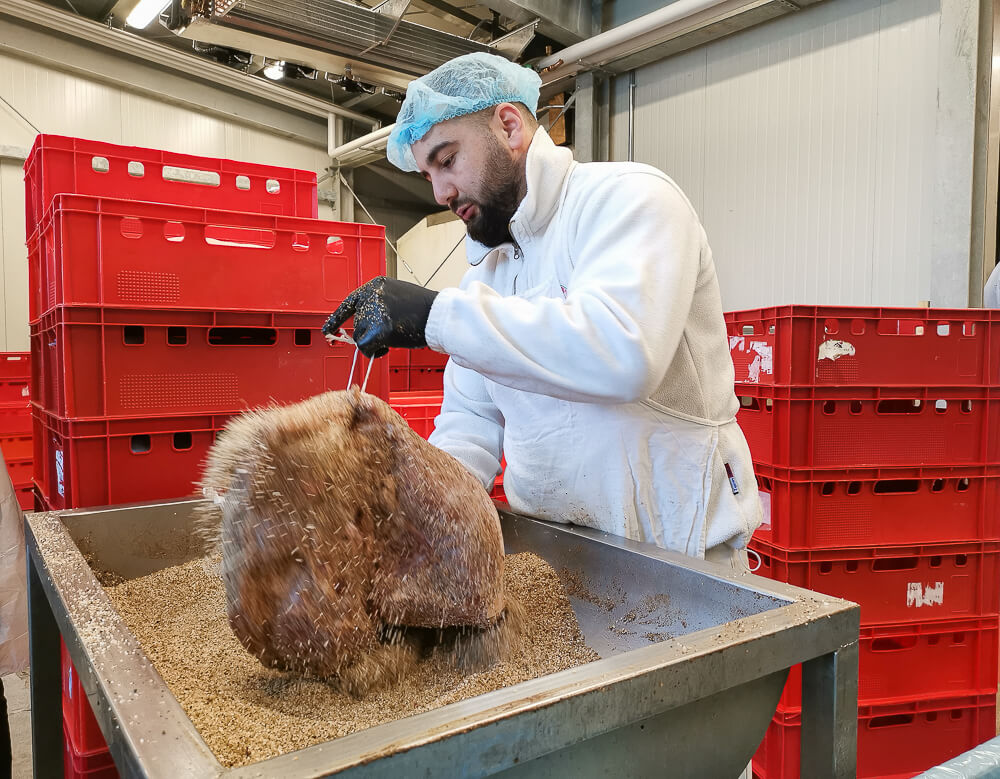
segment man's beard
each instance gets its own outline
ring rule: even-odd
[[[480,189],[482,199],[474,202],[478,210],[477,215],[467,223],[467,234],[476,241],[491,248],[512,240],[509,230],[509,223],[521,201],[524,189],[522,185],[524,174],[516,162],[505,155],[499,147],[499,142],[493,138]]]

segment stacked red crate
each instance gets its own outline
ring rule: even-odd
[[[315,173],[44,135],[38,137],[25,166],[29,255],[31,339],[33,356],[35,468],[37,487],[52,508],[176,497],[190,493],[203,454],[229,416],[249,407],[291,401],[347,385],[354,350],[344,344],[328,345],[318,331],[326,315],[358,284],[384,272],[384,228],[318,220]],[[388,364],[380,360],[369,380],[368,391],[388,397]],[[362,377],[368,362],[361,357],[354,369]]]
[[[32,510],[34,506],[32,487],[32,448],[30,402],[30,373],[29,352],[0,352],[0,447],[18,502],[22,509]]]
[[[346,389],[351,373],[360,384],[369,362],[344,343],[328,344],[319,331],[325,319],[350,290],[385,271],[384,227],[317,220],[316,175],[311,172],[40,134],[25,165],[33,399],[29,430],[21,431],[34,452],[34,485],[45,507],[58,509],[180,497],[193,493],[202,463],[218,432],[232,415],[274,402],[292,402],[332,389]],[[67,777],[107,769],[99,730],[85,728],[86,699],[64,707],[67,742]],[[388,361],[374,364],[367,391],[388,399]],[[72,666],[65,657],[64,673],[73,680]]]
[[[392,349],[389,354],[390,384],[390,393],[422,392],[441,392],[443,388],[443,373],[448,360],[448,355],[439,353],[427,348],[421,349]]]
[[[435,392],[391,392],[389,402],[393,409],[402,416],[421,437],[427,440],[434,429],[434,422],[440,412],[443,399],[443,391]],[[491,495],[495,499],[507,503],[503,488],[503,471],[495,480]],[[502,459],[501,468],[505,467],[506,461]]]
[[[852,600],[861,604],[858,777],[914,775],[995,735],[1000,558],[1000,313],[982,310],[788,306],[727,313],[726,318],[741,407],[737,417],[753,455],[766,520],[750,542],[765,576]],[[795,668],[754,763],[754,774],[767,779],[798,776],[802,677]]]

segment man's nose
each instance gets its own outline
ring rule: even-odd
[[[457,197],[457,190],[449,181],[441,180],[437,180],[432,183],[435,199],[438,204],[444,206],[450,206],[451,201]]]

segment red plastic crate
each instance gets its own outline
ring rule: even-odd
[[[923,544],[1000,539],[1000,466],[830,469],[826,470],[778,468],[755,463],[758,488],[764,510],[764,522],[755,533],[754,538],[789,550],[831,547],[865,547],[900,544]]]
[[[26,401],[30,399],[29,379],[8,379],[4,380],[0,380],[0,404],[9,405],[17,404]]]
[[[796,305],[730,312],[725,315],[737,383],[808,386],[819,385],[901,387],[991,385],[1000,384],[1000,310],[963,309],[846,307]]]
[[[26,237],[30,238],[45,215],[54,196],[63,193],[118,197],[133,200],[201,206],[231,210],[316,218],[318,212],[317,181],[315,172],[217,158],[197,156],[54,135],[37,135],[25,164]]]
[[[82,685],[70,658],[64,642],[60,640],[61,653],[62,709],[64,726],[73,745],[74,754],[82,756],[104,751],[108,748]]]
[[[209,449],[228,419],[229,415],[214,415],[112,420],[70,420],[54,417],[35,406],[33,419],[36,457],[34,463],[34,481],[47,507],[52,510],[109,505],[141,501],[185,497],[193,494]]]
[[[74,195],[57,195],[34,246],[29,246],[30,321],[34,321],[57,305],[171,309],[246,310],[312,312],[326,316],[357,286],[385,272],[384,233],[383,226],[247,213]]]
[[[33,450],[30,429],[27,434],[13,435],[0,435],[0,451],[2,451],[5,461],[9,462],[26,459],[31,459]]]
[[[21,379],[28,380],[30,377],[30,352],[0,352],[0,380]]]
[[[422,349],[391,349],[389,354],[390,376],[390,392],[441,392],[443,388],[443,375],[449,356],[427,348]]]
[[[868,466],[985,464],[1000,462],[1000,387],[919,389],[812,387],[780,387],[756,385],[736,385],[741,406],[736,418],[746,437],[755,461],[785,467],[831,468]]]
[[[425,368],[444,369],[449,359],[449,355],[435,351],[429,348],[401,349],[390,349],[388,357],[391,368]]]
[[[27,485],[31,483],[33,471],[33,462],[31,458],[19,460],[8,460],[5,456],[5,461],[9,477],[11,482],[15,487]]]
[[[14,403],[0,403],[0,436],[17,436],[31,432],[30,411],[30,399],[25,399]]]
[[[911,777],[958,755],[996,736],[996,697],[986,695],[927,701],[919,700],[881,706],[863,706],[859,708],[858,730],[857,775],[859,779]],[[777,712],[753,760],[753,774],[762,779],[799,779],[800,764],[801,714]]]
[[[390,392],[425,392],[442,391],[444,368],[396,368],[390,367]]]
[[[14,492],[20,508],[24,511],[32,511],[36,510],[33,487],[31,483],[26,484],[28,485],[14,486]]]
[[[64,724],[64,779],[115,779],[119,776],[109,750],[106,748],[88,753],[78,753]]]
[[[996,694],[998,675],[998,617],[986,617],[904,625],[866,627],[861,629],[859,644],[859,705],[882,705],[910,700]],[[778,709],[785,712],[801,710],[801,666],[797,665],[791,669]]]
[[[1000,604],[1000,542],[962,543],[903,547],[897,546],[851,549],[826,549],[791,551],[765,543],[754,536],[749,545],[762,559],[758,575],[860,603],[862,626],[921,622],[997,615]]]
[[[330,390],[346,390],[356,349],[343,343],[328,344],[319,331],[324,318],[308,314],[196,312],[73,308],[62,308],[52,311],[31,327],[33,383],[37,400],[46,411],[67,418],[138,417],[230,412],[277,402],[293,402]],[[368,393],[388,398],[388,366],[385,360],[376,360],[367,385]],[[367,369],[368,359],[358,356],[353,382],[360,385]]]

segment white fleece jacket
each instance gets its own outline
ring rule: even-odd
[[[575,163],[569,150],[556,147],[542,128],[533,137],[526,160],[527,194],[510,222],[513,243],[490,249],[466,238],[470,269],[459,287],[441,291],[432,308],[426,331],[429,346],[451,356],[445,372],[444,402],[430,442],[454,455],[488,487],[499,472],[501,454],[506,454],[505,492],[513,510],[552,520],[588,526],[699,557],[722,544],[741,550],[762,517],[748,446],[734,419],[738,407],[716,273],[705,233],[689,201],[666,175],[652,167],[633,163]],[[729,463],[739,492],[734,492],[724,468]]]

